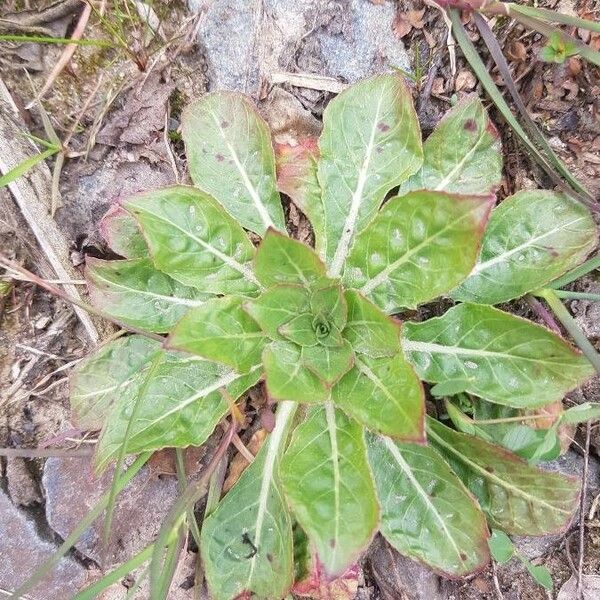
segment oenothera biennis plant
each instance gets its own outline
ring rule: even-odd
[[[489,427],[473,426],[480,414],[512,418],[560,402],[564,394],[592,376],[591,364],[563,339],[543,327],[492,306],[538,289],[581,262],[596,245],[596,228],[586,209],[561,194],[540,190],[519,192],[492,209],[502,170],[499,136],[476,96],[462,98],[423,144],[410,94],[399,76],[385,75],[359,82],[332,100],[324,113],[322,136],[274,146],[267,126],[247,99],[235,93],[210,93],[191,105],[184,114],[183,130],[193,187],[170,187],[130,197],[111,209],[101,225],[110,247],[125,260],[88,260],[87,277],[93,302],[122,322],[166,336],[163,342],[136,334],[107,343],[78,367],[72,385],[72,406],[81,427],[102,428],[95,461],[100,470],[120,454],[202,444],[249,388],[264,379],[267,398],[276,405],[275,423],[254,460],[201,525],[201,553],[210,590],[216,599],[250,595],[278,599],[312,571],[334,579],[354,564],[378,530],[400,552],[448,576],[462,576],[482,568],[489,561],[487,523],[510,534],[543,534],[567,527],[577,503],[579,484],[568,477],[540,470],[507,449]],[[288,236],[281,191],[311,220],[315,249]],[[435,395],[446,398],[450,421],[427,416],[423,379]],[[444,295],[457,303],[440,316],[421,321],[414,309]],[[313,566],[300,550],[308,540]]]

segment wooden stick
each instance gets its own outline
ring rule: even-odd
[[[55,273],[57,279],[67,281],[81,278],[69,263],[70,250],[68,242],[49,213],[51,182],[51,174],[46,164],[42,162],[35,167],[27,174],[10,183],[8,187],[20,211],[33,233],[42,251]],[[4,82],[0,78],[0,173],[4,174],[37,151],[34,145],[23,135],[27,128],[20,118],[18,110]],[[99,341],[98,329],[86,311],[75,306],[74,311],[82,324],[90,341],[95,344]],[[64,289],[72,297],[82,301],[75,285],[65,285]]]

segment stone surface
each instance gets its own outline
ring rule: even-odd
[[[370,567],[372,574],[384,600],[443,600],[448,597],[444,590],[439,577],[423,566],[399,554],[387,543],[381,535],[377,535],[369,549],[366,560]]]
[[[41,538],[36,529],[36,524],[27,518],[26,513],[18,509],[4,492],[0,490],[0,590],[11,591],[27,580],[41,563],[56,551],[56,545]],[[86,579],[86,569],[70,558],[63,558],[52,572],[48,574],[36,589],[27,596],[32,600],[65,600],[72,597]]]
[[[33,475],[28,468],[27,463],[23,458],[15,457],[8,457],[6,460],[6,471],[7,487],[10,498],[14,504],[22,506],[31,506],[40,503],[42,499],[38,486]]]
[[[257,96],[263,78],[269,81],[273,71],[299,71],[328,76],[350,83],[377,72],[387,71],[394,66],[409,69],[409,60],[402,43],[393,33],[392,25],[397,3],[389,1],[375,3],[367,0],[267,0],[248,2],[239,2],[235,0],[215,0],[208,5],[202,26],[198,33],[198,40],[206,55],[210,90],[235,89]],[[197,10],[206,4],[203,0],[189,0],[190,9]]]
[[[126,560],[152,542],[157,534],[161,524],[177,495],[177,480],[173,477],[158,477],[145,466],[119,496],[114,514],[109,552],[107,559],[108,564]],[[113,474],[109,471],[100,478],[94,476],[90,458],[60,458],[48,458],[44,469],[43,482],[46,498],[46,517],[51,528],[63,538],[67,536],[94,505],[103,493],[110,488]],[[102,519],[98,519],[85,533],[75,546],[80,552],[97,563],[101,562]]]

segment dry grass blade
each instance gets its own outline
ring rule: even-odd
[[[35,99],[30,102],[25,108],[30,109],[36,102],[40,100],[51,87],[56,79],[71,59],[78,46],[74,43],[71,43],[66,46],[57,62]],[[90,4],[86,3],[70,40],[80,40],[87,25],[92,9]]]

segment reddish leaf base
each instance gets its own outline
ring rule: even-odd
[[[322,565],[317,557],[315,559],[312,571],[305,579],[295,584],[292,589],[293,593],[300,596],[315,598],[322,600],[353,600],[356,596],[358,586],[359,566],[356,564],[352,565],[344,574],[337,578],[332,580],[325,573]]]

